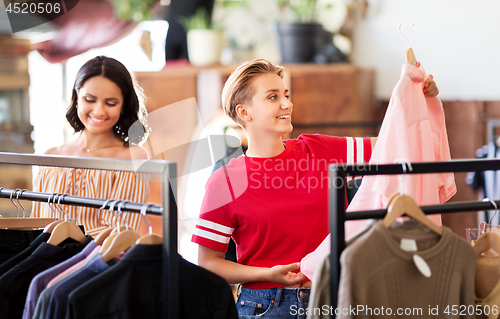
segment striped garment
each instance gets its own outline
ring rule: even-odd
[[[119,199],[142,203],[146,203],[149,193],[149,174],[137,174],[133,172],[110,171],[90,169],[84,169],[49,167],[41,167],[34,180],[33,190],[38,192],[65,194],[100,199]],[[77,206],[61,205],[61,207],[68,215],[67,217],[78,219],[80,224],[84,225],[87,234],[95,237],[102,229],[118,224],[114,213],[106,210]],[[54,214],[47,203],[39,202],[34,202],[31,217],[54,217]],[[139,230],[141,219],[140,214],[130,213],[125,213],[122,224],[126,223],[135,230]]]
[[[345,137],[346,141],[346,160],[345,165],[362,165],[366,163],[365,155],[365,151],[366,145],[364,145],[365,142],[369,143],[371,150],[371,142],[369,139],[357,137]],[[352,176],[347,178],[347,180],[361,179],[363,177],[358,175],[356,176]]]

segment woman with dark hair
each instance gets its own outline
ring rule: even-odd
[[[148,153],[137,144],[147,138],[147,129],[141,130],[138,134],[136,128],[133,135],[129,135],[129,129],[132,124],[140,120],[140,115],[147,113],[141,104],[132,77],[124,65],[115,59],[103,56],[98,56],[86,62],[78,71],[72,92],[71,103],[66,115],[68,122],[79,135],[74,139],[62,145],[48,150],[46,154],[53,155],[126,159],[148,159]],[[49,193],[61,193],[93,198],[130,200],[136,202],[146,202],[149,191],[148,176],[127,172],[48,167],[41,167],[34,181],[34,190]],[[87,234],[96,235],[103,229],[115,223],[112,213],[93,208],[62,205],[63,209],[68,213],[68,217],[78,219],[85,227]],[[53,213],[47,203],[35,202],[31,217],[53,217]],[[137,231],[140,223],[140,214],[129,214],[127,223]]]

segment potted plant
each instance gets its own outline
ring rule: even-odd
[[[194,15],[188,18],[182,17],[179,22],[182,24],[186,31],[187,35],[188,57],[191,65],[202,66],[220,63],[219,62],[222,50],[222,35],[219,31],[215,30],[205,9],[202,7],[198,9]]]
[[[126,1],[120,0],[110,0],[110,2],[113,6],[115,11],[115,15],[121,19],[127,21],[133,21],[138,22],[142,21],[147,20],[151,17],[152,13],[152,9],[157,0],[130,0]]]
[[[281,22],[277,23],[277,29],[282,63],[296,63],[313,62],[315,56],[321,49],[323,45],[324,33],[322,25],[317,22],[317,15],[318,5],[317,0],[279,0],[279,4],[284,8],[290,10],[293,14],[294,18],[293,22]]]

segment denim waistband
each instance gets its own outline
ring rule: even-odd
[[[256,289],[246,288],[240,284],[239,291],[255,295],[263,298],[280,300],[286,299],[290,300],[291,299],[301,299],[300,293],[310,294],[310,288],[284,288],[286,287],[263,289]]]

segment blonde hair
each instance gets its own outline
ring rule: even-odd
[[[252,86],[252,79],[258,75],[268,73],[275,74],[284,79],[284,67],[272,63],[264,59],[255,59],[250,61],[245,62],[236,69],[229,77],[224,86],[222,93],[222,106],[226,114],[234,121],[238,124],[243,126],[242,122],[238,116],[236,110],[236,106],[246,102],[251,98],[254,93]]]

